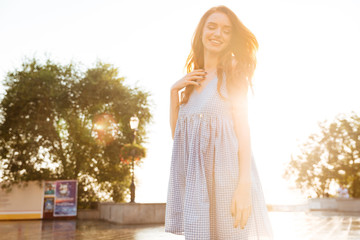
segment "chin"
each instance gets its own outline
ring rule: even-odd
[[[210,53],[214,54],[218,54],[222,53],[225,49],[225,46],[215,46],[209,45],[211,46],[207,45],[209,46],[204,46],[207,52],[208,51]]]
[[[210,52],[208,53],[216,54],[220,54],[224,49],[223,48],[219,48],[209,47],[210,48],[206,48],[206,51]]]

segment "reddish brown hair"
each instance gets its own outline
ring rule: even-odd
[[[256,53],[258,49],[258,43],[254,35],[239,19],[233,11],[224,6],[218,6],[210,9],[203,15],[197,27],[192,40],[192,48],[188,56],[185,67],[186,67],[188,73],[196,69],[204,69],[204,47],[202,41],[202,37],[204,26],[208,17],[215,12],[220,12],[227,15],[232,25],[232,35],[229,45],[220,55],[218,60],[217,73],[218,80],[217,89],[221,97],[225,100],[220,91],[220,87],[223,80],[223,73],[225,73],[227,85],[226,86],[230,97],[240,94],[247,94],[249,85],[252,90],[252,79],[256,66]],[[181,104],[186,103],[194,89],[194,85],[188,85],[182,93],[181,98]]]

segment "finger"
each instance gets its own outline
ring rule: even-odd
[[[201,71],[194,71],[189,73],[189,74],[202,75],[206,75],[207,73],[207,72],[203,70]]]
[[[186,86],[189,85],[201,86],[201,83],[194,81],[185,81],[185,84]]]
[[[205,76],[195,75],[191,75],[193,76],[189,76],[184,79],[191,80],[196,80],[194,79],[200,80],[204,80],[205,78]]]
[[[243,211],[241,216],[240,223],[240,228],[243,229],[244,229],[244,227],[246,223],[246,213],[245,212],[247,211]]]
[[[191,75],[206,76],[207,74],[207,72],[203,71],[194,71],[196,72],[191,72],[187,75]]]
[[[235,199],[233,198],[231,206],[231,214],[233,218],[235,216],[236,208],[235,203]]]
[[[206,76],[204,75],[187,75],[185,79],[191,80],[196,79],[201,80],[205,80]]]
[[[248,211],[246,210],[244,210],[242,216],[240,224],[241,229],[244,229],[247,222],[248,216]]]
[[[205,72],[205,70],[203,69],[196,69],[191,72]]]
[[[199,76],[191,76],[185,79],[187,81],[200,81],[204,80],[204,78]]]
[[[243,213],[242,217],[243,216],[241,220],[241,224],[240,224],[242,229],[244,229],[246,225],[251,212],[251,207],[247,207],[249,208],[244,209]]]
[[[241,209],[236,209],[236,214],[235,223],[235,227],[236,229],[239,225],[241,220],[242,214],[242,213]]]

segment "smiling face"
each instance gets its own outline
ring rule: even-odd
[[[227,15],[221,12],[215,12],[208,17],[203,28],[202,41],[204,47],[204,51],[213,54],[218,54],[228,47],[229,43],[230,44],[232,32],[232,26],[230,20]]]

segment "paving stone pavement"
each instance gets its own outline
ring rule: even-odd
[[[184,236],[165,233],[163,224],[147,225],[120,225],[102,221],[86,221],[82,220],[52,221],[30,220],[26,221],[0,221],[0,240],[69,240],[73,239],[96,240],[160,240],[185,240]],[[360,240],[360,216],[356,215],[343,214],[334,212],[269,212],[270,219],[273,226],[275,236],[275,240]]]

